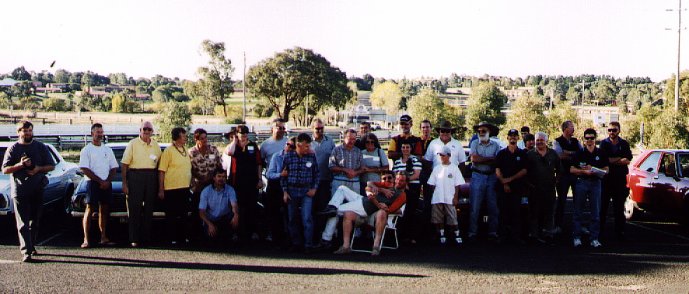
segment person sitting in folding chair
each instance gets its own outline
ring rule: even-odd
[[[354,223],[358,217],[366,218],[370,215],[376,214],[374,244],[370,255],[376,256],[380,254],[380,249],[382,244],[381,240],[387,222],[388,214],[397,212],[406,202],[406,195],[404,191],[407,185],[407,174],[402,172],[396,174],[395,181],[393,186],[385,182],[368,182],[366,190],[367,198],[344,186],[340,186],[334,194],[327,208],[319,214],[330,216],[322,236],[323,240],[330,241],[334,235],[337,224],[337,215],[343,215],[343,244],[334,254],[346,254],[352,252],[351,245],[351,235]]]

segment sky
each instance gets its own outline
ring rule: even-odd
[[[650,77],[654,82],[669,78],[677,69],[677,0],[480,0],[475,1],[301,0],[259,0],[247,1],[211,0],[60,0],[25,0],[3,2],[0,20],[0,73],[8,73],[19,66],[35,71],[65,69],[71,72],[91,70],[102,75],[123,72],[129,76],[149,78],[157,74],[184,79],[198,79],[197,68],[208,62],[199,50],[204,39],[225,43],[227,56],[235,67],[234,80],[242,79],[245,52],[247,68],[283,50],[297,46],[310,49],[320,54],[351,77],[368,73],[375,77],[396,78],[443,77],[453,73],[478,76],[485,74],[501,76],[604,74],[619,77],[631,76]],[[684,30],[682,70],[689,68],[688,31]],[[688,13],[682,16],[689,23]]]

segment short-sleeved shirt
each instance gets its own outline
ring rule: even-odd
[[[492,140],[488,140],[488,144],[484,144],[479,140],[474,140],[470,145],[470,154],[475,154],[487,158],[495,158],[500,150],[501,149],[500,144]],[[472,169],[477,170],[482,173],[490,173],[494,172],[495,166],[490,164],[482,163],[472,163]]]
[[[509,148],[503,148],[498,153],[495,160],[496,168],[499,168],[502,175],[505,178],[513,176],[522,170],[526,168],[527,154],[525,150],[517,148],[514,152],[510,151]],[[509,183],[510,188],[513,193],[524,193],[524,176]]]
[[[231,213],[232,214],[231,203],[237,203],[236,193],[232,187],[226,184],[222,190],[218,191],[215,189],[214,185],[209,185],[202,190],[198,209],[201,210],[205,210],[206,215],[211,221],[215,221]]]
[[[466,162],[466,155],[463,147],[459,141],[453,138],[446,144],[441,141],[440,138],[436,138],[429,144],[426,152],[423,158],[429,161],[433,161],[433,168],[443,163],[438,153],[442,151],[443,147],[448,146],[451,150],[450,162],[454,165],[458,165],[461,163]]]
[[[402,158],[395,160],[392,170],[394,173],[401,172],[406,172],[410,177],[414,172],[422,170],[422,164],[420,160],[415,156],[411,155],[405,163],[402,162]],[[414,180],[407,182],[410,184],[418,184],[421,182],[417,179],[418,180]]]
[[[632,159],[632,154],[631,149],[629,143],[625,140],[619,137],[617,144],[613,144],[610,138],[606,138],[600,142],[599,148],[605,152],[609,158],[613,157],[626,158],[631,161]],[[626,181],[626,176],[629,172],[628,165],[619,165],[613,164],[609,166],[609,172],[607,176],[608,179],[619,180]]]
[[[422,151],[422,147],[420,143],[420,138],[413,135],[404,136],[403,134],[399,134],[399,135],[392,137],[389,144],[388,149],[388,157],[393,160],[398,160],[401,156],[401,147],[404,144],[410,144],[411,148],[411,154],[419,157],[424,155]],[[400,154],[398,155],[393,154],[393,152]]]
[[[90,143],[81,150],[80,154],[79,167],[82,168],[86,168],[92,171],[99,179],[104,180],[108,177],[111,169],[118,168],[119,165],[112,149],[104,144],[96,146]],[[87,180],[94,180],[96,179],[91,179],[87,176]]]
[[[537,149],[532,150],[527,152],[527,180],[531,186],[548,190],[554,189],[556,180],[556,175],[562,173],[562,166],[558,154],[552,149],[548,148],[544,156],[541,156]]]
[[[204,179],[211,180],[213,172],[219,168],[222,168],[222,157],[217,147],[212,145],[207,146],[206,154],[201,153],[201,152],[197,146],[192,147],[189,151],[189,155],[191,158],[192,183],[196,191],[201,189],[200,185],[205,185],[209,183],[201,181]]]
[[[362,165],[363,157],[360,149],[353,146],[349,150],[344,147],[344,144],[341,144],[334,148],[330,157],[328,168],[339,167],[346,168],[355,170],[359,169]],[[359,178],[358,176],[354,178],[350,179],[343,173],[334,173],[334,179],[342,181],[354,181],[358,182]]]
[[[595,147],[592,153],[587,149],[589,148],[584,147],[575,154],[573,158],[573,166],[578,168],[582,168],[582,164],[587,165],[598,168],[603,168],[609,166],[609,160],[607,155],[599,148]],[[588,179],[598,179],[595,175],[580,175],[577,177]]]
[[[231,157],[231,183],[235,186],[239,183],[254,185],[258,182],[258,167],[263,164],[257,143],[250,141],[242,148],[237,143],[233,154]]]
[[[555,152],[559,155],[563,154],[563,151],[577,152],[579,150],[583,148],[583,147],[577,139],[573,137],[568,140],[562,135],[555,139],[553,143],[553,148]],[[570,172],[570,168],[574,162],[572,159],[563,159],[561,161],[563,168],[563,174],[568,175]]]
[[[403,189],[392,188],[393,196],[389,198],[382,193],[378,193],[375,198],[380,203],[386,204],[391,212],[398,210],[406,201],[406,195]],[[371,215],[380,209],[370,200],[366,197],[362,197],[362,204],[367,215]],[[380,182],[374,184],[379,187],[389,188],[389,184]]]
[[[271,137],[265,140],[260,146],[261,157],[265,160],[264,167],[267,169],[270,163],[270,159],[272,158],[273,154],[277,153],[283,150],[288,140],[287,136],[283,136],[283,138],[279,140],[274,139],[271,135]]]
[[[148,144],[138,137],[129,141],[129,142],[124,152],[121,162],[128,165],[128,168],[135,169],[156,169],[162,152],[158,143],[153,138],[149,144]]]
[[[436,204],[440,203],[449,204],[453,204],[453,200],[455,192],[455,187],[459,186],[465,183],[463,176],[459,170],[458,166],[450,164],[446,165],[442,164],[434,168],[428,180],[428,184],[435,186],[431,201],[431,204]]]
[[[311,149],[315,152],[318,163],[321,181],[329,181],[333,178],[329,166],[329,159],[331,155],[332,151],[335,147],[334,141],[324,134],[320,142],[314,139],[311,143]]]
[[[380,167],[389,166],[389,161],[383,150],[377,148],[370,152],[364,148],[361,152],[363,157],[363,164],[365,167],[372,168]],[[371,181],[374,182],[378,182],[381,180],[380,173],[375,172],[366,173],[361,176],[361,182],[367,182]]]
[[[2,164],[2,168],[6,168],[14,165],[20,162],[22,157],[25,156],[31,158],[32,166],[28,168],[22,169],[11,174],[11,177],[14,187],[29,187],[41,185],[41,184],[45,177],[45,173],[38,173],[32,176],[28,175],[27,171],[37,166],[46,166],[50,165],[54,166],[56,164],[53,158],[50,154],[48,148],[44,143],[34,140],[29,144],[21,144],[18,142],[10,146],[5,153]],[[11,193],[17,193],[16,189],[12,189]]]
[[[192,175],[191,171],[192,167],[190,158],[187,150],[179,149],[173,144],[166,148],[163,152],[160,159],[160,163],[158,167],[159,171],[165,172],[164,181],[164,190],[170,190],[188,188],[190,187]]]

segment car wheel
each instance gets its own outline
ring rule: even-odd
[[[631,195],[629,195],[625,201],[624,206],[624,215],[627,220],[631,220],[637,213],[637,205],[635,201],[633,200]]]

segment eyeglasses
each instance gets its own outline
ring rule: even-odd
[[[440,133],[451,133],[451,130],[447,129],[440,129]]]
[[[383,177],[382,178],[383,181],[388,181],[393,179],[393,177],[387,176]]]
[[[324,129],[324,127],[318,127],[314,128],[316,131],[323,131]]]
[[[411,147],[409,146],[402,146],[401,149],[411,149]]]
[[[597,138],[593,137],[584,137],[585,140],[594,140]]]
[[[486,130],[478,130],[479,135],[480,134],[483,134],[489,132]]]
[[[614,128],[610,128],[606,130],[609,132],[615,133],[619,130],[615,128]]]
[[[443,156],[449,156],[449,154],[443,154],[441,153],[438,155]]]
[[[153,128],[147,127],[143,127],[142,130],[145,131],[150,131],[148,132],[153,131]]]

